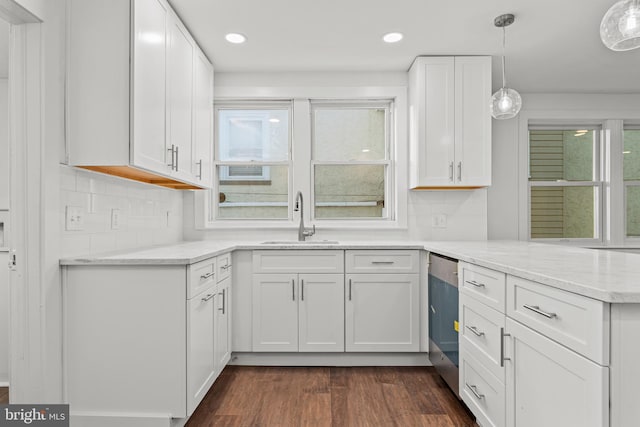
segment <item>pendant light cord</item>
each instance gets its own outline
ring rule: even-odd
[[[506,80],[505,63],[506,43],[506,26],[502,26],[503,32],[503,41],[502,46],[503,50],[502,55],[502,79],[503,83],[502,87],[506,89]]]

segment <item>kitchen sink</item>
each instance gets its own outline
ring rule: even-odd
[[[336,244],[340,243],[337,241],[323,240],[301,241],[294,240],[290,240],[286,241],[285,240],[281,241],[267,241],[260,243],[262,244],[266,244],[297,245],[301,245],[326,244]]]

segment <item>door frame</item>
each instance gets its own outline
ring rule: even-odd
[[[44,127],[43,76],[43,43],[42,20],[14,0],[0,0],[0,17],[11,23],[10,40],[8,92],[9,100],[9,109],[10,231],[8,238],[11,259],[16,261],[9,268],[9,291],[10,403],[44,401],[44,373],[45,359],[43,325],[44,299],[42,275],[42,253],[44,208],[42,202],[44,137],[42,132]]]

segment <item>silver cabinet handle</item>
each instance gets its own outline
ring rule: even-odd
[[[301,280],[301,300],[304,301],[304,280]]]
[[[465,382],[465,385],[469,388],[476,398],[480,400],[483,399],[484,399],[484,395],[477,392],[477,386],[473,385],[469,385],[469,384]]]
[[[210,272],[200,276],[202,280],[203,279],[207,279],[215,275],[214,274],[213,272],[212,272]]]
[[[351,300],[352,298],[352,279],[349,279],[349,294],[348,299]]]
[[[222,292],[222,308],[217,309],[223,312],[221,313],[224,314],[225,314],[226,304],[226,289],[223,289]]]
[[[370,263],[375,264],[393,264],[396,262],[392,261],[373,261]]]
[[[202,298],[201,300],[204,302],[206,302],[212,299],[216,294],[215,293],[213,294],[209,294]]]
[[[231,267],[231,264],[228,264],[220,267],[221,269],[226,271],[227,270]]]
[[[458,162],[458,181],[461,181],[462,179],[462,162]]]
[[[485,284],[478,282],[477,282],[474,280],[465,280],[465,283],[467,283],[473,286],[481,288],[481,287],[485,287]]]
[[[178,171],[179,165],[179,146],[176,146],[175,149],[175,171]]]
[[[201,160],[196,163],[198,166],[199,167],[199,171],[197,175],[195,176],[199,179],[202,179],[202,160]]]
[[[292,279],[292,301],[295,301],[295,279]]]
[[[452,183],[454,179],[454,170],[453,172],[454,166],[454,162],[450,162],[449,169],[449,179]]]
[[[478,330],[477,327],[473,326],[464,326],[472,332],[477,336],[480,337],[485,335],[485,333]]]
[[[166,164],[171,167],[171,170],[174,170],[175,160],[175,145],[173,144],[172,143],[171,148],[166,149],[171,152],[171,163]]]
[[[550,319],[552,318],[556,318],[558,314],[554,313],[551,313],[541,310],[539,306],[534,306],[526,304],[522,306],[527,309],[543,316]]]
[[[500,328],[500,367],[504,367],[504,361],[509,360],[511,359],[509,358],[505,358],[504,355],[504,338],[510,336],[510,334],[505,334],[504,332],[504,328]]]

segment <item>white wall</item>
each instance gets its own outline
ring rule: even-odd
[[[9,184],[9,174],[8,169],[9,165],[8,136],[8,80],[6,79],[0,79],[0,210],[8,210],[9,204],[9,198],[8,194]]]
[[[522,191],[522,182],[527,180],[528,143],[526,132],[529,120],[563,121],[567,123],[578,120],[589,120],[602,121],[610,119],[640,120],[640,95],[634,94],[523,94],[523,109],[517,118],[503,121],[493,120],[493,164],[492,168],[493,184],[488,190],[488,239],[526,239],[527,224],[521,219],[526,208],[526,190]]]
[[[65,257],[138,248],[155,245],[176,243],[182,240],[183,222],[183,213],[182,192],[83,170],[60,165],[60,207],[61,245],[60,256]],[[67,206],[80,206],[85,217],[83,231],[65,231],[65,210]],[[112,229],[112,211],[115,209],[119,211],[119,225],[117,229]]]
[[[8,302],[9,298],[8,285],[8,271],[5,267],[8,262],[8,252],[3,252],[4,239],[7,232],[8,224],[3,223],[7,219],[8,201],[8,183],[9,179],[8,168],[8,157],[9,153],[8,146],[8,114],[7,79],[0,79],[0,222],[2,225],[2,230],[0,230],[0,385],[9,381],[9,325],[9,309]]]
[[[399,209],[405,212],[407,219],[407,226],[399,229],[383,230],[375,227],[365,230],[326,229],[318,221],[316,238],[345,240],[352,239],[368,240],[391,239],[464,240],[479,240],[487,238],[487,190],[465,191],[409,191],[406,186],[399,189],[398,200],[403,201]],[[306,88],[315,88],[314,93],[322,94],[322,87],[331,88],[330,93],[334,96],[336,92],[335,88],[345,88],[345,92],[354,88],[362,88],[362,93],[366,93],[369,87],[407,87],[408,81],[407,73],[402,72],[358,73],[308,73],[216,73],[214,93],[218,98],[221,94],[240,93],[244,96],[258,98],[271,96],[285,92],[292,97],[305,97]],[[297,227],[282,230],[268,230],[260,229],[248,230],[228,229],[196,230],[194,226],[193,196],[188,194],[185,198],[185,238],[190,240],[211,239],[297,239]],[[447,218],[446,228],[434,228],[432,218],[435,214],[444,214]],[[408,140],[397,140],[396,145],[403,145],[403,152],[408,153]],[[409,174],[406,169],[398,172]]]

